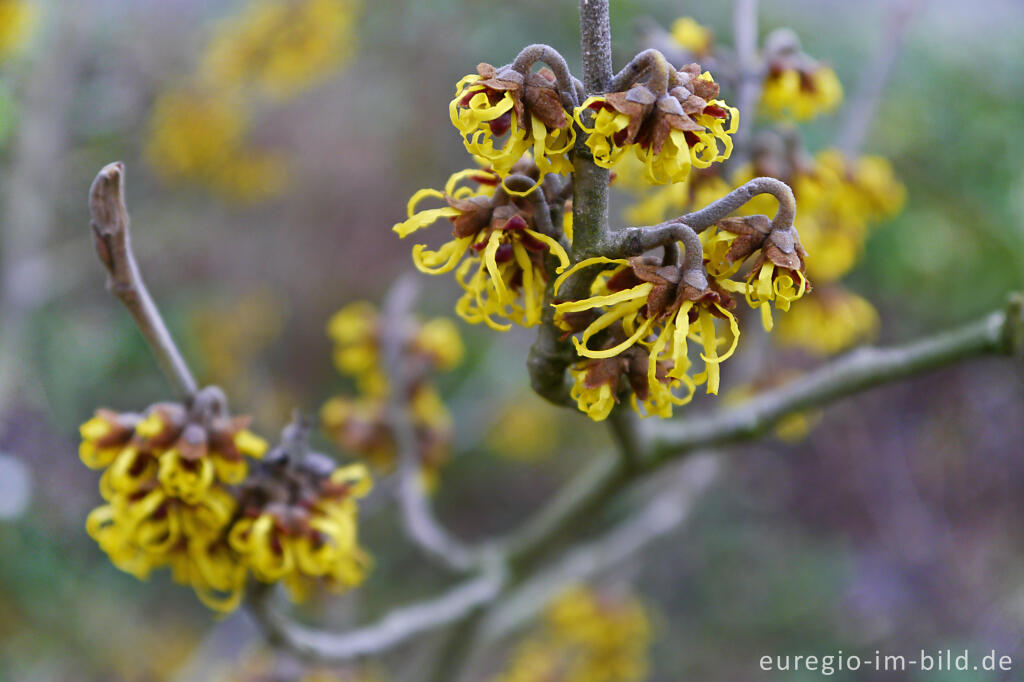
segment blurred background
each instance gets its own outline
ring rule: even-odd
[[[163,574],[144,584],[116,570],[84,531],[84,515],[98,503],[97,476],[77,459],[77,428],[99,405],[129,411],[167,397],[167,387],[125,311],[106,292],[89,234],[86,194],[95,172],[108,161],[125,161],[136,251],[146,279],[200,380],[225,386],[235,412],[253,414],[257,431],[274,439],[295,406],[312,413],[345,384],[332,367],[325,325],[331,313],[357,298],[380,301],[397,275],[411,269],[409,247],[390,232],[411,194],[470,164],[446,110],[456,82],[479,62],[506,63],[528,42],[558,46],[579,73],[577,9],[573,2],[462,0],[353,2],[345,16],[313,17],[346,33],[343,48],[318,49],[267,74],[256,87],[229,89],[232,64],[216,58],[216,40],[245,15],[247,2],[84,0],[76,3],[34,2],[25,22],[0,8],[0,249],[3,282],[0,336],[0,680],[121,680],[218,679],[252,643],[254,632],[241,614],[220,621]],[[627,572],[654,623],[650,679],[763,679],[755,665],[761,654],[954,648],[1004,652],[1024,667],[1024,367],[985,359],[885,387],[826,410],[806,439],[735,447],[723,461],[726,473],[700,501],[690,522],[648,550]],[[873,231],[863,259],[845,283],[880,309],[882,343],[894,343],[957,324],[999,307],[1024,278],[1024,6],[1016,0],[930,1],[918,11],[864,151],[888,156],[908,191],[904,212]],[[463,538],[508,530],[608,441],[604,429],[577,413],[550,407],[530,392],[523,362],[533,335],[528,329],[499,334],[458,322],[468,348],[465,362],[438,382],[454,419],[453,462],[444,469],[436,502],[440,516]],[[807,52],[833,66],[850,95],[863,67],[883,42],[888,1],[761,0],[761,31],[792,26]],[[364,543],[376,558],[376,569],[358,593],[313,608],[333,623],[372,614],[445,583],[401,540],[394,512],[386,508],[364,520]],[[647,16],[665,26],[689,14],[730,43],[730,3],[615,0],[612,20],[616,67],[636,52],[636,22]],[[458,289],[450,278],[423,278],[422,314],[450,315]],[[811,151],[830,145],[839,116],[827,116],[804,128]],[[196,136],[190,154],[181,153],[181,135]]]

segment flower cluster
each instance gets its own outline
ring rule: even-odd
[[[806,267],[808,274],[819,287],[820,294],[812,294],[807,305],[803,305],[784,320],[779,340],[783,344],[802,348],[814,354],[832,354],[873,338],[878,328],[877,314],[869,302],[843,289],[837,282],[849,272],[859,259],[872,225],[897,213],[905,200],[905,191],[886,159],[866,155],[849,162],[838,150],[826,149],[812,158],[795,155],[791,158],[775,156],[756,158],[752,166],[738,170],[735,181],[739,183],[757,175],[770,174],[790,183],[800,207],[797,222],[801,239],[808,252],[815,254]],[[744,211],[773,210],[771,204],[759,197],[744,207]]]
[[[351,57],[355,43],[355,16],[359,8],[357,0],[305,0],[283,3],[272,0],[255,0],[237,14],[225,20],[206,47],[201,68],[204,77],[219,87],[234,88],[255,86],[273,97],[280,98],[292,95],[328,76]]]
[[[274,194],[282,188],[284,180],[283,159],[269,151],[250,148],[245,139],[249,124],[240,100],[218,94],[200,87],[184,87],[161,92],[153,105],[150,122],[150,131],[144,152],[148,162],[166,182],[194,182],[235,201],[247,201]]]
[[[541,177],[550,172],[562,174],[571,172],[572,168],[568,155],[575,141],[575,132],[571,124],[571,117],[563,105],[554,74],[548,68],[535,73],[524,73],[512,67],[497,68],[482,62],[477,68],[477,74],[469,74],[457,83],[455,97],[449,105],[451,121],[462,135],[467,151],[490,165],[499,175],[504,176],[526,153],[531,151]]]
[[[104,470],[99,489],[106,503],[88,514],[87,530],[117,567],[143,580],[156,568],[170,567],[174,581],[192,586],[200,600],[215,610],[230,611],[238,604],[245,584],[246,569],[225,540],[238,508],[230,486],[242,482],[249,468],[245,457],[260,458],[268,444],[246,428],[247,418],[229,417],[221,411],[191,410],[178,403],[157,403],[140,414],[100,410],[81,427],[80,459],[89,467]],[[206,396],[217,399],[207,388]]]
[[[667,76],[667,83],[654,83],[654,75],[649,82],[632,86],[629,90],[590,97],[575,111],[575,119],[582,130],[587,134],[586,143],[598,165],[608,168],[613,167],[625,151],[631,148],[643,164],[646,181],[652,184],[681,182],[687,178],[691,168],[705,168],[716,162],[727,159],[732,151],[732,135],[739,124],[739,111],[718,99],[719,87],[708,72],[702,72],[699,65],[691,64],[677,72],[673,68]],[[589,110],[592,114],[589,125],[585,122],[583,113]]]
[[[391,385],[383,371],[382,346],[385,334],[398,333],[403,337],[403,367],[392,369],[404,372],[407,379],[408,416],[415,436],[424,482],[431,487],[436,481],[438,471],[448,458],[452,427],[451,417],[436,390],[427,380],[428,372],[451,370],[461,361],[463,353],[462,343],[454,324],[446,318],[437,318],[421,323],[410,318],[396,330],[383,330],[383,322],[373,305],[367,302],[355,302],[337,312],[328,323],[328,333],[334,342],[334,361],[338,371],[354,380],[359,396],[338,395],[329,399],[320,410],[321,424],[331,439],[345,449],[357,454],[379,470],[386,471],[392,469],[397,459],[394,418],[390,407]]]
[[[842,102],[843,94],[842,85],[833,69],[813,59],[800,51],[799,41],[791,33],[783,32],[778,36],[781,40],[769,41],[765,51],[767,74],[763,83],[760,107],[765,114],[778,119],[804,121],[834,110]]]
[[[316,584],[322,584],[332,591],[344,591],[362,582],[369,567],[369,558],[358,543],[357,500],[368,493],[372,484],[367,470],[360,464],[338,467],[332,459],[318,453],[289,451],[287,446],[272,451],[241,487],[239,495],[240,518],[233,524],[228,534],[229,545],[257,580],[269,583],[282,582],[295,602],[305,601]]]
[[[547,186],[538,190],[539,195],[526,197],[508,191],[493,172],[470,169],[451,175],[443,191],[424,189],[416,192],[407,204],[408,219],[394,226],[394,231],[403,238],[446,218],[452,223],[452,239],[434,251],[421,243],[413,247],[413,260],[418,270],[430,274],[440,274],[455,270],[455,277],[465,292],[456,305],[456,312],[468,323],[484,323],[493,329],[505,331],[514,323],[529,327],[540,323],[543,310],[544,293],[551,272],[548,256],[555,258],[560,268],[568,265],[568,254],[553,231],[547,198],[538,200],[549,191]],[[420,203],[428,199],[441,200],[443,206],[421,210]],[[550,196],[552,203],[559,198]]]
[[[263,0],[251,0],[236,14],[224,20],[207,45],[194,74],[158,94],[152,109],[144,158],[163,180],[176,183],[191,182],[228,199],[248,203],[277,195],[285,188],[288,176],[286,159],[279,153],[254,147],[249,139],[252,122],[246,111],[264,95],[277,99],[296,95],[341,67],[352,52],[356,0],[298,0],[286,3]]]
[[[809,290],[809,282],[803,273],[805,255],[794,229],[773,229],[765,215],[725,219],[706,233],[703,242],[688,242],[702,247],[700,254],[684,254],[684,266],[644,256],[628,259],[592,258],[580,262],[556,281],[556,289],[567,276],[589,267],[599,268],[587,298],[555,302],[555,322],[569,336],[583,360],[570,369],[574,382],[571,393],[579,408],[595,420],[604,420],[618,401],[623,378],[632,390],[632,407],[641,415],[671,416],[673,406],[690,402],[698,385],[705,385],[708,393],[718,394],[721,363],[733,355],[741,335],[733,295],[740,294],[752,308],[759,308],[766,330],[772,327],[771,307],[786,310]],[[703,371],[694,374],[690,341],[698,348]],[[733,280],[747,262],[751,263],[743,281]]]
[[[548,607],[542,626],[518,647],[507,670],[495,678],[495,682],[638,682],[647,675],[647,651],[650,645],[651,629],[649,617],[642,603],[633,596],[615,593],[599,593],[586,587],[575,587],[564,592]]]

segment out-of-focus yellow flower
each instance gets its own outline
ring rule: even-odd
[[[186,181],[198,183],[229,198],[240,201],[250,201],[275,195],[284,187],[285,173],[283,161],[272,153],[246,148],[244,139],[248,126],[248,121],[241,107],[231,99],[192,89],[167,90],[159,96],[154,104],[150,124],[150,134],[144,151],[147,161],[164,180],[178,182]]]
[[[677,45],[699,57],[706,55],[710,50],[713,38],[712,32],[691,17],[680,17],[673,22],[670,33],[673,40]]]
[[[732,134],[738,129],[739,111],[717,98],[718,86],[708,72],[700,73],[698,65],[694,64],[676,74],[681,84],[658,98],[646,85],[637,85],[628,91],[589,97],[574,113],[577,123],[587,136],[586,141],[597,165],[607,168],[614,167],[627,149],[632,148],[644,167],[644,178],[648,184],[661,184],[685,181],[692,168],[705,168],[730,156],[732,151]],[[583,118],[588,109],[591,113],[589,125]]]
[[[829,355],[843,351],[857,344],[872,340],[878,333],[879,319],[876,310],[866,299],[835,286],[815,290],[802,305],[780,321],[777,339],[780,344],[801,348],[817,355]]]
[[[562,174],[573,171],[568,155],[575,141],[575,134],[570,117],[564,109],[557,91],[554,76],[547,70],[523,75],[509,68],[499,71],[489,64],[479,64],[477,74],[469,74],[457,83],[455,96],[449,106],[451,122],[461,132],[468,153],[486,161],[502,178],[531,150],[541,178],[551,172]]]
[[[697,172],[691,174],[687,181],[661,187],[639,199],[624,210],[624,219],[629,225],[652,225],[712,203],[729,192],[732,187],[718,175],[707,172]]]
[[[123,414],[101,409],[81,427],[80,457],[88,467],[105,470],[100,482],[100,491],[107,503],[88,514],[86,529],[117,567],[144,580],[155,568],[170,567],[174,581],[192,586],[200,600],[212,609],[225,612],[235,609],[241,598],[248,571],[222,539],[235,514],[237,502],[225,484],[239,483],[248,471],[244,456],[261,458],[268,444],[244,427],[246,420],[216,417],[205,423],[196,420],[180,405],[168,403],[151,407],[145,415]]]
[[[0,59],[4,58],[18,50],[30,37],[38,8],[31,2],[23,0],[0,0]]]
[[[290,96],[327,77],[351,58],[356,40],[354,22],[360,4],[354,0],[256,0],[249,3],[240,13],[225,20],[209,43],[201,62],[201,75],[218,88],[234,88],[255,85],[273,97],[282,98]]]
[[[484,323],[500,332],[510,329],[512,325],[499,322],[503,318],[526,327],[538,325],[541,320],[544,291],[548,279],[547,256],[555,256],[561,269],[569,264],[568,256],[563,247],[553,236],[538,231],[533,206],[529,199],[503,191],[495,193],[496,175],[483,171],[470,169],[453,174],[442,191],[424,188],[413,195],[407,207],[408,219],[396,224],[392,229],[403,238],[446,218],[453,223],[452,239],[436,250],[429,250],[423,243],[413,246],[413,262],[420,271],[429,274],[442,274],[455,269],[456,279],[465,292],[456,305],[456,313],[469,323]],[[420,202],[427,199],[439,199],[446,204],[440,208],[419,209]],[[476,183],[476,187],[461,185],[466,180]]]
[[[329,437],[341,447],[361,457],[377,470],[387,472],[393,470],[397,460],[397,448],[394,435],[394,428],[386,399],[369,396],[355,398],[336,396],[325,402],[320,414],[322,426]],[[451,416],[437,392],[425,382],[416,387],[409,404],[409,415],[416,438],[417,452],[424,482],[430,490],[436,484],[440,468],[448,461],[452,429]]]
[[[826,66],[817,65],[812,69],[792,68],[781,68],[770,71],[763,84],[760,106],[767,115],[777,119],[803,121],[834,110],[843,99],[843,88],[834,70]]]
[[[559,441],[560,420],[557,412],[532,392],[514,395],[500,408],[486,439],[487,445],[500,455],[508,459],[525,462],[538,460],[549,456]]]
[[[251,292],[229,304],[220,303],[208,304],[191,313],[189,326],[196,341],[205,365],[205,374],[212,383],[225,387],[229,393],[246,393],[249,388],[249,372],[255,359],[279,335],[283,322],[282,302],[265,290]]]
[[[369,558],[358,544],[357,511],[356,500],[364,496],[373,484],[363,465],[352,465],[337,469],[321,482],[313,496],[304,496],[287,504],[277,500],[259,502],[260,498],[253,495],[254,505],[244,507],[244,517],[234,523],[229,533],[230,547],[238,553],[256,578],[264,582],[283,582],[294,601],[301,602],[307,598],[315,581],[319,580],[333,590],[342,591],[362,583],[369,564]]]
[[[651,638],[651,627],[646,610],[641,602],[634,597],[623,595],[602,594],[585,587],[575,587],[566,591],[548,607],[541,627],[521,644],[514,655],[507,670],[495,678],[494,682],[638,682],[647,675],[647,653]]]

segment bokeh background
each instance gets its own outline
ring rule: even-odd
[[[167,387],[125,312],[103,290],[103,273],[93,257],[85,200],[91,177],[107,161],[125,161],[136,249],[147,280],[200,379],[227,387],[235,412],[254,414],[256,429],[273,438],[296,406],[312,413],[344,383],[332,369],[325,320],[345,303],[362,298],[379,301],[397,275],[410,269],[409,248],[389,231],[413,190],[438,184],[469,161],[446,112],[455,82],[482,60],[502,64],[530,41],[554,44],[578,68],[577,6],[571,2],[465,0],[368,2],[353,6],[350,53],[312,76],[260,93],[231,93],[231,115],[189,104],[175,110],[173,96],[203,83],[205,46],[246,3],[190,0],[84,0],[76,3],[32,2],[35,17],[0,63],[0,253],[3,275],[0,374],[0,680],[121,680],[214,679],[250,645],[254,631],[241,615],[220,621],[163,575],[142,583],[117,571],[84,532],[85,513],[98,503],[97,476],[77,459],[77,427],[98,405],[131,410],[167,396]],[[656,623],[650,679],[764,679],[754,666],[763,653],[914,652],[922,648],[996,649],[1024,663],[1024,366],[985,359],[888,386],[829,409],[801,443],[764,442],[730,449],[723,478],[700,501],[690,522],[646,552],[627,572]],[[934,1],[922,5],[864,150],[888,156],[909,190],[905,211],[873,232],[864,259],[845,282],[880,308],[884,344],[960,323],[999,306],[1024,280],[1024,7],[1014,0]],[[532,334],[520,330],[501,335],[459,323],[468,347],[466,362],[439,381],[455,422],[454,460],[443,472],[437,503],[440,516],[466,539],[505,530],[524,517],[607,442],[605,431],[580,415],[552,408],[530,393],[523,365]],[[791,25],[809,53],[834,65],[849,94],[883,38],[888,1],[762,0],[761,32]],[[393,510],[384,507],[365,520],[364,543],[377,558],[376,570],[359,593],[312,608],[340,625],[445,583],[401,539]],[[636,50],[636,21],[692,15],[729,42],[730,3],[615,0],[611,7],[617,67]],[[222,175],[188,174],[159,141],[172,125],[192,125],[213,156],[234,149],[243,164]],[[448,278],[423,279],[423,314],[450,314],[457,288]],[[839,118],[831,115],[805,128],[811,150],[829,145]]]

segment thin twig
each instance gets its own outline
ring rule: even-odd
[[[885,38],[874,59],[867,63],[861,74],[855,95],[849,99],[837,139],[837,147],[849,158],[856,156],[862,148],[903,46],[907,31],[913,17],[924,3],[924,0],[901,0],[892,6]]]
[[[389,379],[391,392],[389,408],[390,420],[398,454],[397,495],[405,531],[410,540],[429,557],[444,567],[457,571],[464,571],[476,566],[478,557],[442,527],[434,515],[420,479],[419,447],[413,423],[409,413],[410,383],[406,371],[405,346],[409,313],[418,292],[418,286],[413,276],[407,274],[399,279],[392,288],[383,306],[381,369]]]
[[[273,585],[257,585],[249,599],[252,613],[271,641],[308,660],[322,662],[339,662],[362,656],[378,654],[406,641],[418,634],[458,622],[481,605],[493,601],[502,589],[505,579],[503,564],[498,561],[487,562],[483,572],[437,597],[393,610],[373,624],[343,633],[334,633],[303,625],[276,610],[273,605]]]
[[[165,375],[185,400],[191,399],[197,389],[197,384],[167,328],[142,279],[131,245],[128,213],[125,202],[124,165],[120,162],[113,162],[104,167],[98,174],[91,186],[89,199],[92,228],[97,255],[108,272],[107,289],[125,305],[148,344]]]

